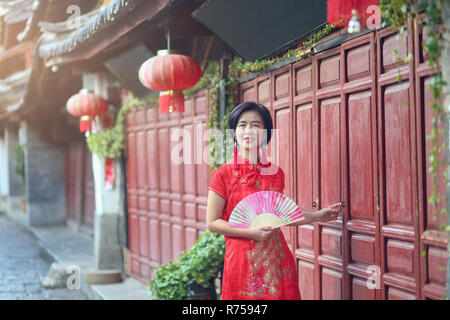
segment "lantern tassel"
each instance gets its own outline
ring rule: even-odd
[[[92,131],[92,126],[91,117],[89,116],[82,116],[80,119],[80,132]]]
[[[180,92],[182,91],[175,91],[171,90],[169,91],[165,91],[160,93],[159,100],[159,113],[174,112],[184,112],[184,97],[183,93]]]

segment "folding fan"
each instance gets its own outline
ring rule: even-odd
[[[271,226],[276,228],[294,223],[303,220],[304,217],[300,209],[293,200],[281,193],[270,191],[260,191],[252,194],[246,197],[239,202],[231,213],[228,224],[232,227],[246,228],[264,226]]]

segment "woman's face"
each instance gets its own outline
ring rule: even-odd
[[[237,141],[240,147],[249,150],[257,149],[259,145],[263,142],[264,134],[264,128],[263,119],[257,111],[246,111],[239,118],[235,132]]]

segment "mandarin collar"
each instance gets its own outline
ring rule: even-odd
[[[259,171],[261,167],[269,167],[271,166],[271,162],[269,160],[266,164],[262,163],[261,162],[260,160],[255,164],[251,162],[246,158],[239,154],[237,155],[238,159],[238,165],[244,165],[245,167],[251,169],[249,170]]]

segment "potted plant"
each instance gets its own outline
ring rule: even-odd
[[[178,261],[172,261],[155,269],[154,277],[150,281],[150,289],[153,299],[164,300],[199,299],[199,300],[212,299],[217,299],[215,282],[222,270],[225,250],[225,242],[223,236],[209,231],[206,231],[199,237],[190,250],[185,252]]]

